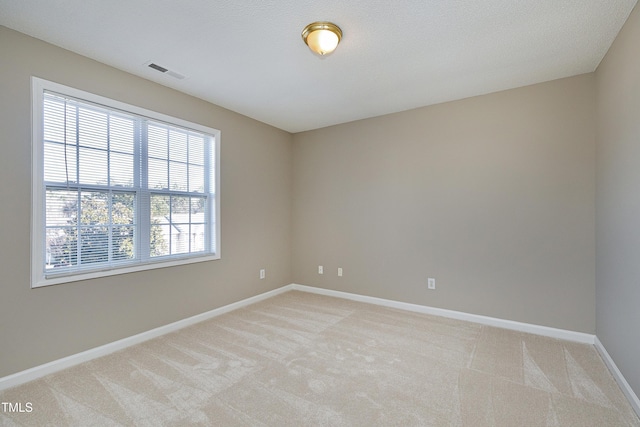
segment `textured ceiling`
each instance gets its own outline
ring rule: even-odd
[[[148,79],[176,89],[288,131],[297,132],[594,71],[638,0],[324,0],[232,0],[120,0],[98,1],[76,0],[0,0],[0,24]],[[310,52],[299,35],[307,23],[328,19],[343,28],[343,40],[335,53],[321,59]],[[181,81],[145,66],[152,61],[187,77]]]

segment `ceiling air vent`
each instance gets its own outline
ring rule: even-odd
[[[186,77],[185,76],[181,74],[174,71],[172,71],[164,67],[157,64],[151,62],[147,64],[147,66],[155,70],[178,79],[183,79]]]

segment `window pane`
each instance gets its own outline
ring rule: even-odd
[[[73,227],[46,227],[46,248],[45,269],[63,268],[77,265],[77,228]]]
[[[110,156],[110,166],[111,170],[110,172],[111,186],[134,187],[134,155],[122,154],[112,152]]]
[[[67,183],[67,173],[69,183],[73,183],[77,182],[76,171],[76,147],[68,145],[66,147],[62,144],[48,142],[44,144],[44,176],[45,181],[52,182]]]
[[[191,199],[191,210],[190,223],[205,223],[206,199],[207,198],[193,197]]]
[[[183,163],[169,162],[169,189],[177,191],[187,191],[188,187],[187,172],[187,165]]]
[[[152,194],[150,198],[150,209],[151,213],[150,228],[150,255],[153,257],[167,255],[169,254],[170,225],[170,197],[166,195],[154,195]]]
[[[171,245],[170,250],[172,254],[180,254],[189,252],[189,236],[190,232],[189,228],[190,210],[190,204],[189,197],[172,196],[171,199]]]
[[[81,244],[80,251],[81,264],[104,263],[109,261],[108,245],[109,241],[109,228],[106,226],[90,226],[86,227],[80,227],[80,240]]]
[[[43,104],[44,124],[44,139],[50,141],[63,142],[64,138],[64,101],[57,99],[45,99]]]
[[[133,259],[135,255],[134,244],[134,238],[135,226],[117,226],[113,227],[112,236],[112,259],[115,261],[120,261],[128,259]]]
[[[187,135],[182,131],[178,131],[172,128],[169,133],[169,155],[170,160],[175,161],[187,163]]]
[[[46,206],[46,226],[64,226],[77,224],[78,210],[78,191],[56,190],[47,189],[45,202]]]
[[[190,206],[189,197],[175,196],[171,196],[171,223],[188,223],[189,221]]]
[[[81,194],[80,224],[85,225],[96,225],[109,224],[109,216],[108,193],[104,192],[87,192],[83,191]]]
[[[204,171],[204,167],[192,165],[190,163],[189,168],[189,192],[198,192],[203,193],[205,189]]]
[[[111,115],[110,120],[110,125],[109,129],[110,133],[110,150],[131,154],[134,154],[134,143],[135,139],[134,128],[134,123],[133,119],[120,117]]]
[[[157,126],[158,125],[149,124],[147,129],[148,137],[148,148],[149,156],[161,159],[168,159],[168,147],[167,143],[168,139],[168,133],[166,128]]]
[[[152,221],[156,221],[157,224],[168,224],[170,221],[170,197],[165,195],[151,195],[151,217]]]
[[[168,165],[166,161],[153,159],[150,158],[148,162],[148,185],[150,189],[168,189]]]
[[[78,191],[47,189],[46,194],[46,252],[45,269],[67,267],[77,265],[77,230],[78,208]]]
[[[201,252],[205,250],[205,224],[191,224],[191,252]]]
[[[114,192],[112,195],[111,223],[115,225],[125,225],[134,224],[135,220],[135,193],[126,193]]]
[[[168,224],[161,225],[157,223],[155,219],[152,220],[150,240],[151,248],[150,256],[153,257],[168,255],[170,254],[169,249],[170,234],[171,226]]]
[[[117,225],[121,224],[126,226],[117,226],[113,227],[112,238],[113,260],[133,259],[135,256],[135,231],[136,227],[128,224],[134,224],[135,220],[135,193],[124,193],[114,192],[112,195],[112,224]]]
[[[81,146],[105,149],[107,149],[107,114],[100,112],[91,110],[84,108],[80,108],[78,112],[78,139]]]
[[[204,138],[199,136],[190,135],[189,140],[189,163],[200,165],[204,165],[205,155],[205,149]]]
[[[189,241],[190,235],[189,224],[172,224],[171,249],[171,254],[181,254],[189,252]]]
[[[108,185],[108,172],[107,151],[86,148],[80,147],[79,172],[80,177],[79,181],[81,184],[98,185]]]

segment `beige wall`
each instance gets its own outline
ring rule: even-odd
[[[292,136],[287,133],[170,89],[136,77],[0,26],[0,182],[0,332],[0,377],[144,331],[291,283],[290,233]],[[222,260],[35,289],[30,289],[30,191],[31,187],[30,152],[30,79],[33,75],[135,105],[195,122],[221,130]],[[259,268],[267,268],[267,279],[258,280]]]
[[[595,95],[594,74],[590,74],[302,133],[294,135],[293,222],[293,279],[297,283],[589,333],[595,332],[595,217]],[[427,291],[427,277],[436,277],[437,290]],[[325,275],[317,275],[317,265],[324,265]],[[336,267],[344,268],[344,277],[337,277]]]
[[[640,395],[640,305],[640,54],[640,7],[636,6],[596,73],[598,113],[597,174],[597,252],[596,275],[597,279],[596,298],[597,335],[637,395]]]

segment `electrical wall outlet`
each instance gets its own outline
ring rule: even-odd
[[[260,279],[265,279],[266,275],[266,271],[265,269],[261,269],[259,275]]]
[[[322,275],[323,273],[323,267],[324,266],[320,265],[318,267],[318,274]]]
[[[436,286],[435,278],[428,278],[428,289],[431,290],[435,290]]]
[[[337,275],[340,277],[344,276],[343,275],[343,269],[339,267],[337,270]]]

